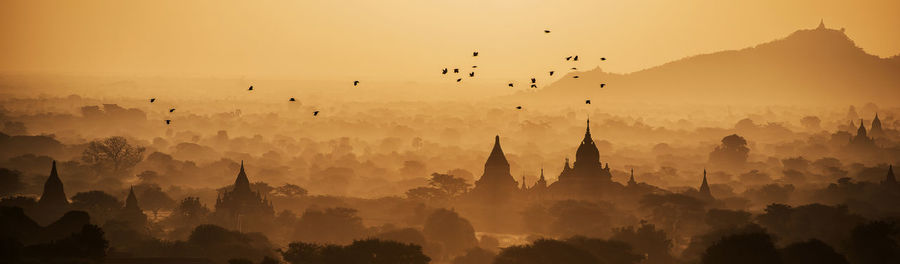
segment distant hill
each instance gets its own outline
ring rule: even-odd
[[[607,73],[598,68],[584,72],[573,72],[538,92],[516,95],[536,100],[579,100],[589,98],[598,103],[611,100],[683,103],[688,102],[739,104],[758,104],[762,102],[776,104],[846,104],[866,102],[896,106],[900,100],[900,55],[887,58],[882,58],[866,53],[844,34],[844,30],[828,29],[821,23],[818,28],[797,31],[782,39],[739,50],[724,51],[689,57],[651,68],[627,74],[617,74]],[[607,83],[606,87],[601,89],[599,83]],[[577,80],[571,75],[580,75]]]

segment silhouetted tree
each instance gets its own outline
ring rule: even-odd
[[[833,206],[818,204],[805,205],[794,208],[786,205],[772,204],[765,209],[765,213],[757,216],[757,221],[760,225],[786,243],[805,241],[814,238],[819,239],[831,245],[839,244],[850,236],[850,231],[857,225],[863,222],[864,218],[858,215],[850,213],[848,207],[843,205]]]
[[[705,202],[691,196],[680,194],[650,194],[644,196],[640,201],[641,210],[647,211],[650,215],[650,222],[655,223],[673,237],[686,233],[694,233],[695,230],[699,230],[705,216]]]
[[[492,264],[496,256],[494,252],[480,248],[481,247],[475,247],[467,250],[465,254],[457,257],[453,259],[452,264]]]
[[[443,209],[437,209],[426,220],[424,227],[423,233],[427,241],[440,243],[443,249],[444,256],[452,257],[461,254],[470,248],[477,246],[478,242],[475,236],[475,230],[469,221],[461,217],[454,211]]]
[[[308,192],[307,190],[297,185],[287,183],[283,185],[275,188],[274,191],[275,195],[278,195],[287,197],[292,198],[306,196]]]
[[[154,219],[156,219],[158,214],[159,210],[173,208],[175,205],[175,201],[169,197],[167,193],[163,192],[161,188],[157,185],[151,185],[140,194],[138,198],[140,202],[140,206],[144,209],[152,211],[154,215]]]
[[[610,231],[610,216],[606,213],[611,211],[611,205],[607,204],[601,204],[579,200],[566,200],[557,202],[550,207],[548,211],[554,218],[550,228],[551,232],[563,236],[585,235],[594,237],[607,236]]]
[[[722,168],[730,169],[731,170],[743,168],[747,161],[748,155],[750,150],[747,146],[747,140],[736,134],[735,134],[724,137],[721,141],[721,145],[716,147],[709,155],[709,162]]]
[[[886,263],[900,263],[900,228],[895,222],[881,221],[873,221],[861,224],[853,228],[847,245],[848,251],[848,256],[853,263],[865,264]]]
[[[4,168],[0,168],[0,197],[10,195],[15,193],[20,190],[23,186],[21,179],[21,172]]]
[[[608,240],[593,238],[589,238],[581,236],[576,236],[565,240],[568,243],[576,246],[592,254],[598,260],[602,263],[629,264],[637,263],[645,258],[641,255],[635,254],[629,244],[619,241]]]
[[[795,243],[788,246],[781,250],[781,256],[784,264],[802,264],[806,263],[829,264],[849,264],[846,258],[842,255],[836,252],[832,247],[817,239],[812,239],[807,241]]]
[[[0,207],[18,207],[26,211],[33,209],[37,205],[37,201],[34,197],[18,196],[14,196],[12,197],[5,197],[0,200]]]
[[[637,228],[632,226],[614,229],[611,239],[625,242],[632,245],[635,253],[646,254],[646,260],[642,263],[653,264],[663,264],[674,263],[674,259],[670,253],[670,249],[674,246],[663,230],[658,229],[653,225],[641,220],[641,225]]]
[[[723,209],[710,209],[706,214],[705,221],[708,226],[713,230],[734,228],[745,225],[750,223],[751,217],[751,213],[744,211],[739,211]]]
[[[765,233],[749,233],[726,236],[708,248],[702,258],[701,264],[758,264],[762,263],[773,264],[777,264],[782,263],[778,252],[770,236]]]
[[[376,239],[357,240],[351,244],[346,246],[330,245],[322,245],[300,242],[294,242],[289,244],[286,250],[280,251],[284,260],[292,264],[391,264],[395,263],[402,264],[410,264],[429,263],[430,259],[422,253],[420,246],[392,241],[385,241]]]
[[[458,178],[453,175],[448,174],[432,173],[431,177],[429,180],[429,185],[440,190],[449,198],[453,198],[461,194],[466,192],[471,185],[466,183],[465,179]]]
[[[354,239],[365,235],[365,227],[362,222],[361,218],[357,216],[357,210],[349,208],[339,208],[328,208],[324,210],[312,209],[307,209],[300,218],[294,232],[294,238],[303,241],[308,241],[322,243],[326,243],[345,244],[350,242]]]
[[[375,239],[376,238],[383,240],[387,240],[423,246],[425,246],[426,241],[423,233],[416,229],[412,228],[402,228],[404,229],[399,229],[387,231],[375,235]]]
[[[540,239],[530,244],[507,247],[500,252],[494,260],[494,264],[554,264],[558,263],[581,264],[592,264],[603,263],[590,253],[566,242],[554,240]]]
[[[82,161],[92,166],[99,175],[108,169],[112,176],[122,176],[139,162],[143,159],[144,147],[131,145],[124,137],[116,136],[100,140],[91,141],[82,154]]]
[[[99,223],[106,222],[104,221],[112,216],[112,215],[123,207],[122,203],[115,197],[102,191],[98,191],[81,192],[77,193],[71,198],[72,204],[71,204],[74,209],[87,211]]]
[[[209,258],[219,262],[224,262],[227,260],[236,258],[251,259],[261,259],[274,253],[271,245],[268,240],[264,235],[257,233],[242,233],[225,229],[221,227],[213,225],[201,225],[196,227],[189,237],[187,242],[192,246],[196,248],[197,253],[203,257]]]

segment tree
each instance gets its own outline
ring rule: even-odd
[[[879,221],[873,221],[858,225],[852,230],[848,245],[848,257],[855,263],[863,264],[886,263],[900,263],[900,232],[900,228],[895,222]]]
[[[761,263],[774,264],[782,263],[778,252],[770,236],[765,233],[749,233],[747,234],[739,234],[727,236],[718,241],[708,248],[702,258],[701,264],[757,264]]]
[[[122,176],[143,159],[144,147],[129,144],[125,138],[120,136],[115,136],[100,140],[91,141],[82,154],[82,161],[93,166],[98,175],[107,170],[114,176]]]
[[[290,198],[300,197],[305,196],[309,193],[307,190],[297,185],[287,183],[283,185],[275,188],[274,191],[276,195],[284,196]]]
[[[709,155],[709,162],[722,168],[733,169],[739,169],[743,168],[747,161],[750,149],[748,148],[746,139],[736,134],[732,134],[723,138],[721,141],[721,145],[716,147]]]
[[[845,256],[838,253],[830,246],[820,240],[812,239],[807,241],[795,243],[788,246],[781,250],[781,256],[784,264],[801,264],[806,263],[829,264],[849,264]]]
[[[0,168],[0,197],[6,196],[14,193],[20,190],[23,186],[21,179],[21,172],[4,168]]]
[[[336,207],[338,208],[328,208],[324,210],[312,209],[307,209],[302,215],[295,228],[294,238],[303,241],[343,244],[350,243],[353,239],[361,237],[365,234],[365,227],[361,219],[357,214],[357,210],[349,208]]]
[[[351,244],[346,246],[332,245],[321,245],[312,243],[298,242],[294,242],[289,244],[286,250],[279,250],[284,260],[292,264],[337,264],[352,263],[389,264],[424,264],[430,262],[430,258],[422,253],[420,245],[407,244],[394,241],[389,241],[374,239],[367,239],[355,241]]]
[[[649,224],[645,221],[641,221],[641,225],[637,228],[632,226],[614,229],[611,239],[625,242],[633,246],[635,253],[646,254],[646,259],[644,263],[649,264],[663,264],[674,263],[674,259],[670,253],[670,249],[674,246],[663,230],[657,229],[654,225]]]
[[[496,256],[494,252],[480,248],[481,247],[476,247],[466,251],[466,253],[453,259],[452,264],[492,264]]]
[[[141,205],[144,209],[151,210],[154,215],[154,219],[157,219],[158,211],[162,209],[167,209],[171,208],[175,205],[175,201],[164,192],[162,190],[158,185],[152,185],[145,189],[138,198]]]
[[[466,183],[465,179],[455,177],[455,176],[448,174],[432,173],[431,177],[429,180],[429,185],[442,191],[446,196],[450,198],[454,198],[459,195],[466,192],[471,184]]]
[[[102,191],[93,190],[95,191],[82,192],[76,193],[71,199],[73,208],[86,211],[95,219],[97,223],[102,223],[123,207],[122,203],[115,197]]]
[[[477,246],[478,242],[476,237],[474,228],[468,220],[461,217],[454,211],[443,209],[437,209],[426,220],[423,232],[427,241],[441,243],[444,255],[452,257],[462,253],[468,249]]]

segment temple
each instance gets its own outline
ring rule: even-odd
[[[252,191],[250,187],[250,182],[244,168],[242,160],[240,170],[235,180],[233,187],[230,191],[226,190],[218,197],[215,206],[216,212],[222,219],[225,223],[224,224],[240,229],[242,225],[241,224],[247,216],[274,216],[274,209],[272,204],[266,197],[262,197],[259,192]]]
[[[472,191],[473,195],[478,196],[482,199],[493,201],[500,201],[510,199],[517,189],[517,183],[510,173],[510,166],[501,148],[499,136],[495,136],[495,140],[493,148],[486,162],[485,162],[483,175],[475,182],[475,186]]]
[[[42,224],[46,224],[56,220],[69,210],[69,203],[66,197],[63,184],[57,173],[56,161],[53,160],[50,174],[44,185],[43,193],[37,203],[34,214],[36,220]]]
[[[708,184],[707,177],[707,173],[705,168],[703,171],[703,177],[701,185],[698,190],[699,192],[700,198],[708,200],[714,200],[714,198],[711,193],[711,190]]]
[[[593,140],[590,129],[590,121],[587,119],[585,134],[576,151],[575,161],[571,169],[567,160],[557,182],[555,182],[549,187],[554,196],[562,198],[569,197],[602,196],[608,191],[617,185],[621,188],[621,184],[615,183],[611,180],[611,175],[608,164],[604,167],[601,162],[599,156],[599,152]]]

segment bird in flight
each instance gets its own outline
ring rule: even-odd
[[[602,88],[606,87],[605,86],[605,83],[601,83],[600,86]]]
[[[461,82],[462,78],[458,78],[457,81],[457,82]]]
[[[516,109],[522,109],[522,106],[517,106]]]
[[[156,98],[151,98],[149,99],[150,103],[151,103],[155,102]]]
[[[536,84],[531,84],[531,88],[537,88]]]
[[[313,111],[313,113],[314,117],[318,115],[319,111],[317,110],[315,111]]]
[[[474,53],[473,51],[473,56],[478,56],[479,53],[476,51]]]
[[[455,73],[459,73],[459,69],[458,68],[454,68],[453,71]]]
[[[509,83],[508,86],[510,87],[514,87],[514,84],[513,83]]]
[[[531,78],[531,83],[536,83],[536,79],[535,78]]]
[[[585,101],[585,104],[591,104],[591,99],[590,101],[589,99]]]
[[[353,83],[354,86],[357,86],[359,82],[358,80],[355,80]]]
[[[474,72],[470,72],[469,75],[469,77],[474,77],[475,73]]]
[[[571,70],[577,70],[577,68],[576,67],[572,67]]]
[[[288,100],[291,102],[297,101],[295,99],[295,98],[292,97]]]
[[[448,69],[446,68],[445,67],[442,71],[442,74],[447,74],[448,73]]]
[[[165,121],[167,125],[171,123],[171,120],[165,120]]]
[[[549,71],[549,75],[552,76],[553,76],[554,72],[555,71]]]
[[[548,30],[544,30],[544,33],[549,33],[552,31]]]
[[[574,55],[573,61],[578,61],[578,57],[579,58],[577,54],[575,57]]]
[[[253,90],[253,86],[251,85],[248,89],[248,91],[252,91]]]
[[[169,110],[170,113],[175,111],[175,108],[172,108],[170,109]]]
[[[572,56],[569,56],[565,58],[567,61],[571,60],[572,58]]]
[[[601,57],[601,61],[605,61],[607,59],[605,57]]]
[[[477,65],[473,65],[472,68],[477,68],[478,66]]]
[[[574,75],[576,76],[574,76],[572,77],[576,79],[580,77],[578,75]]]

